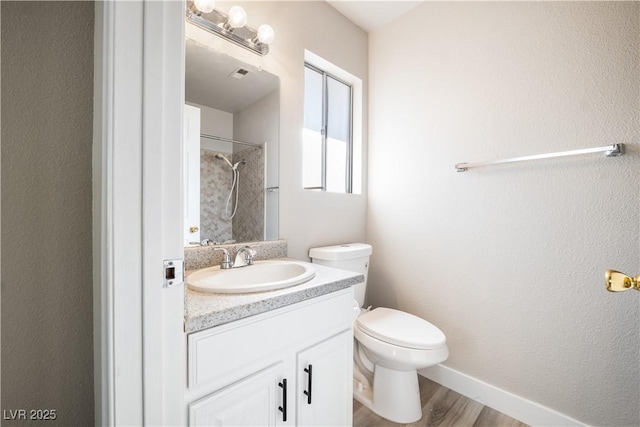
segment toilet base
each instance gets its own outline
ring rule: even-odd
[[[353,394],[355,399],[381,417],[397,423],[411,423],[422,419],[422,407],[420,401],[420,395],[417,370],[401,371],[393,370],[376,365],[375,370],[373,388],[367,386],[354,379]]]

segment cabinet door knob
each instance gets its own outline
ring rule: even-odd
[[[310,404],[312,403],[312,366],[310,363],[307,368],[304,369],[304,372],[306,372],[308,376],[307,390],[304,391],[304,393],[307,397],[307,403]]]
[[[282,406],[277,407],[281,413],[282,411],[283,417],[282,419],[284,423],[285,422],[287,421],[287,379],[283,379],[282,382],[278,383],[279,386],[283,389]]]

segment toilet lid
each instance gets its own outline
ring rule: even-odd
[[[392,309],[380,307],[372,310],[358,317],[356,323],[362,332],[382,341],[400,346],[417,349],[436,349],[445,345],[446,341],[445,335],[435,326],[423,319],[408,313]]]

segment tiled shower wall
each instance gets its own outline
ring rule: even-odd
[[[232,182],[232,173],[225,161],[214,157],[218,152],[203,149],[201,152],[201,159],[200,166],[201,170],[200,187],[200,217],[201,239],[207,238],[219,243],[227,241],[232,239],[232,222],[224,217],[226,202]],[[230,158],[231,156],[226,153],[219,153]]]
[[[250,147],[238,152],[234,153],[233,160],[234,163],[244,159],[247,163],[239,167],[240,172],[238,209],[236,215],[233,219],[233,238],[239,242],[264,240],[265,200],[265,162],[264,149],[261,147]]]
[[[264,240],[264,150],[260,147],[250,147],[238,152],[232,155],[228,153],[219,153],[229,158],[233,164],[243,159],[247,162],[239,167],[239,183],[238,208],[235,216],[232,221],[225,218],[226,205],[233,179],[233,173],[225,161],[214,157],[218,152],[201,149],[201,239],[208,238],[219,244],[233,239],[239,242]],[[232,200],[227,213],[232,214],[235,195],[232,195]]]

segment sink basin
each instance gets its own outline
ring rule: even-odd
[[[300,284],[312,279],[315,275],[315,271],[310,263],[282,260],[284,261],[256,261],[254,265],[229,269],[222,269],[218,266],[199,270],[187,276],[187,284],[190,289],[201,292],[214,293],[248,293],[280,289]]]

